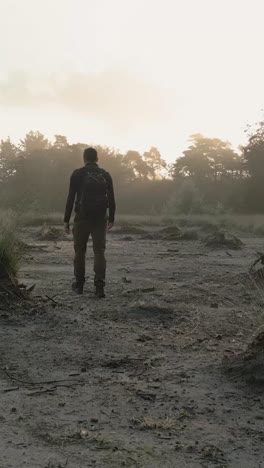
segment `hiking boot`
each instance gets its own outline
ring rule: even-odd
[[[83,293],[83,284],[77,283],[79,282],[75,282],[72,284],[72,288],[73,292],[79,295],[82,295]]]
[[[95,292],[96,297],[102,299],[100,298],[105,298],[105,294],[104,289],[103,287],[96,287]]]

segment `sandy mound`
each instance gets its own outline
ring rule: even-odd
[[[169,226],[159,231],[157,235],[157,238],[163,240],[189,241],[198,240],[199,237],[197,231],[193,230],[187,230],[183,231],[176,226]]]
[[[238,250],[242,248],[243,244],[241,240],[235,236],[227,234],[223,232],[217,232],[210,236],[209,236],[205,239],[205,243],[206,247],[209,247],[215,249],[222,248],[234,250]]]
[[[180,237],[180,240],[189,241],[194,241],[199,239],[199,236],[197,231],[193,230],[185,230]]]
[[[58,229],[54,227],[49,226],[45,224],[44,224],[37,236],[39,240],[44,241],[58,241],[65,240],[66,237],[63,231]]]
[[[135,226],[125,225],[114,230],[113,233],[123,235],[141,235],[146,234],[146,230],[142,229]]]
[[[157,239],[155,235],[153,234],[147,233],[149,234],[142,235],[141,238],[143,240],[155,240]]]
[[[234,356],[223,359],[223,369],[230,377],[243,380],[249,383],[264,384],[264,330],[260,331],[248,346],[246,350]]]
[[[162,229],[158,232],[158,236],[160,239],[167,240],[178,240],[182,234],[182,231],[177,226],[173,225]]]

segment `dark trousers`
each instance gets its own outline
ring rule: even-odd
[[[85,281],[85,271],[86,255],[87,243],[91,234],[93,243],[94,259],[94,271],[95,275],[94,282],[95,286],[100,287],[104,287],[105,283],[106,263],[105,255],[106,239],[106,231],[107,223],[105,219],[93,220],[84,220],[80,219],[76,216],[73,229],[74,239],[75,258],[74,259],[74,273],[78,284],[83,285]]]

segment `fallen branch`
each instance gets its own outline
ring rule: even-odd
[[[45,294],[46,299],[47,299],[53,303],[54,305],[58,306],[62,306],[66,308],[70,307],[68,306],[70,305],[61,302],[55,301],[57,300],[53,299],[59,295],[57,294],[52,297],[48,296],[50,295]]]
[[[70,385],[60,384],[55,385],[50,388],[40,390],[34,391],[36,392],[31,392],[26,395],[31,396],[40,395],[46,393],[52,393],[56,391],[58,387],[59,388],[74,388],[74,386],[82,385],[84,383],[80,381],[77,381]],[[87,383],[86,381],[85,383]]]
[[[62,305],[60,304],[56,301],[55,300],[55,299],[46,294],[45,295],[45,296],[48,300],[57,305]]]
[[[40,394],[53,392],[57,389],[53,387],[51,388],[41,390],[37,390],[37,391],[26,394],[29,396],[42,395]]]
[[[125,292],[125,294],[143,293],[154,292],[156,288],[154,287],[145,287],[147,288],[142,288],[132,289]]]
[[[258,263],[260,263],[264,265],[264,255],[261,256],[254,262],[250,268],[250,271],[252,271]]]
[[[90,383],[89,381],[76,380],[70,379],[66,379],[54,380],[46,381],[32,382],[19,379],[18,378],[11,375],[5,367],[3,370],[9,379],[16,382],[20,383],[24,385],[35,386],[44,385],[48,385],[64,383],[68,382],[74,385]]]
[[[10,392],[19,390],[19,387],[11,387],[13,388],[8,388],[3,390],[4,393],[9,393]]]

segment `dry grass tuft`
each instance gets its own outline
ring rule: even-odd
[[[6,284],[14,284],[15,282],[19,266],[19,262],[22,255],[19,248],[19,244],[17,242],[15,233],[16,231],[16,224],[15,219],[13,215],[7,213],[5,217],[0,218],[0,281],[1,285]]]
[[[27,245],[17,239],[17,220],[13,212],[6,212],[4,216],[0,217],[0,297],[3,301],[13,298],[28,299],[31,291],[33,290],[34,286],[28,289],[23,285],[19,285],[17,278],[21,260],[22,257],[28,249]]]
[[[248,345],[245,351],[243,351],[230,357],[225,357],[223,361],[223,368],[224,372],[228,374],[232,378],[245,381],[252,384],[264,384],[264,329],[258,331],[256,335],[253,339]]]
[[[247,215],[227,214],[200,214],[178,215],[172,215],[166,216],[157,214],[153,215],[127,215],[119,214],[116,223],[119,226],[139,226],[160,227],[174,225],[178,225],[185,229],[191,227],[199,228],[206,231],[211,232],[218,229],[222,229],[233,230],[237,232],[242,232],[256,236],[264,236],[264,215]],[[20,221],[23,226],[41,226],[45,223],[55,226],[63,223],[63,212],[41,212],[34,210],[24,211]],[[3,209],[0,212],[0,218],[8,211]],[[15,215],[18,217],[18,213]]]
[[[43,241],[52,241],[56,242],[57,241],[64,240],[66,237],[63,231],[54,227],[49,226],[45,223],[41,229],[38,235],[38,238]]]
[[[225,232],[218,231],[213,234],[205,239],[205,245],[210,248],[216,249],[221,248],[234,250],[238,250],[242,248],[244,244],[243,243],[238,237],[229,235],[224,233]]]
[[[164,419],[155,419],[149,416],[145,416],[141,419],[134,418],[132,421],[136,426],[143,430],[153,430],[157,429],[162,430],[169,430],[175,428],[175,420],[169,417],[167,417]]]

